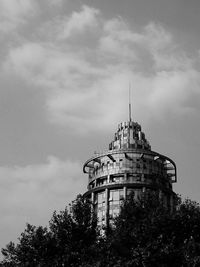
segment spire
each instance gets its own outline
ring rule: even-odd
[[[131,85],[129,81],[129,121],[132,121],[131,116]]]

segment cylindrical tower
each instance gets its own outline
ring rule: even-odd
[[[83,167],[83,172],[88,174],[89,178],[88,185],[88,191],[84,194],[90,198],[95,208],[97,214],[99,225],[107,225],[113,218],[119,214],[120,206],[121,202],[126,199],[129,194],[134,191],[134,195],[136,199],[140,198],[145,192],[154,191],[158,192],[167,207],[172,208],[174,203],[175,194],[172,189],[172,183],[177,182],[176,166],[174,162],[169,158],[156,152],[152,151],[150,145],[141,129],[141,126],[136,122],[130,121],[119,124],[118,129],[114,136],[114,140],[109,145],[109,150],[105,153],[101,154],[97,154],[86,162]]]

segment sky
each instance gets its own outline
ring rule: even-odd
[[[174,188],[176,193],[200,202],[199,156],[200,148],[200,26],[200,0],[100,0],[0,0],[0,204],[0,234],[0,247],[4,247],[10,241],[16,241],[27,223],[46,226],[54,210],[63,210],[78,194],[86,191],[88,176],[82,173],[82,164],[96,152],[106,151],[119,123],[128,119],[128,88],[131,83],[132,118],[140,123],[153,150],[172,158],[177,164],[178,180]]]

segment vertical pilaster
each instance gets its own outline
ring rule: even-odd
[[[95,205],[94,192],[92,192],[91,195],[91,199],[92,207],[92,211],[96,210],[94,209]]]
[[[128,179],[128,174],[126,173],[124,173],[124,181],[127,181]]]
[[[105,190],[105,214],[106,226],[110,226],[108,225],[109,223],[109,192],[107,187]]]
[[[110,175],[108,173],[107,178],[107,182],[109,185],[110,181]]]
[[[94,192],[92,192],[91,195],[91,201],[94,205]]]
[[[127,194],[127,187],[125,185],[123,188],[124,200],[126,200]]]
[[[142,174],[141,177],[141,182],[144,182],[145,180],[144,174]]]

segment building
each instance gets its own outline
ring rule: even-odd
[[[172,186],[177,180],[176,164],[169,158],[156,152],[152,151],[150,145],[141,129],[141,127],[137,122],[133,122],[131,118],[126,122],[120,123],[114,136],[114,140],[110,143],[108,151],[102,154],[95,154],[95,156],[85,162],[83,168],[83,172],[88,174],[88,190],[85,194],[85,196],[89,197],[94,205],[98,217],[99,225],[107,225],[115,216],[119,214],[120,206],[121,202],[134,190],[134,197],[137,199],[147,192],[151,191],[159,193],[159,197],[163,200],[165,205],[170,209],[174,206],[175,193],[173,191]]]

